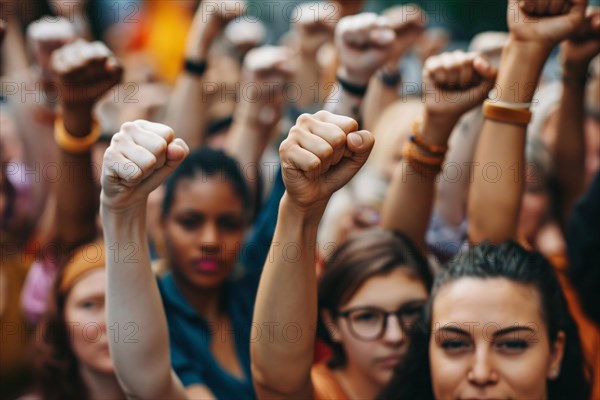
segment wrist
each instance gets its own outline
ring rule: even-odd
[[[327,201],[319,202],[304,206],[295,202],[287,192],[285,192],[282,198],[279,211],[281,218],[292,224],[306,228],[313,227],[317,227],[323,215],[328,202]]]
[[[438,146],[447,146],[448,139],[454,127],[460,118],[460,115],[453,115],[446,113],[433,113],[427,110],[423,115],[423,120],[421,130],[421,134],[424,141],[431,145]]]
[[[369,73],[354,71],[346,66],[340,65],[337,70],[337,76],[350,83],[357,86],[364,86],[368,85],[368,83],[373,73]]]
[[[75,137],[84,137],[91,133],[93,122],[92,114],[93,106],[92,104],[83,103],[81,104],[62,104],[62,114],[64,127],[69,134]]]

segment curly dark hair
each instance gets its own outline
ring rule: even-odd
[[[590,397],[589,368],[584,359],[577,327],[568,310],[566,301],[555,270],[540,253],[529,252],[513,241],[507,241],[499,245],[495,245],[485,242],[466,251],[451,260],[436,277],[426,313],[426,319],[411,340],[406,358],[397,368],[391,382],[378,396],[379,400],[392,399],[396,400],[433,399],[428,349],[431,332],[431,310],[436,295],[442,287],[449,283],[465,277],[471,277],[483,279],[504,278],[514,282],[534,287],[540,293],[542,314],[547,326],[547,332],[551,343],[556,339],[559,332],[564,332],[566,340],[560,375],[557,379],[548,382],[548,400],[571,399],[586,399]]]

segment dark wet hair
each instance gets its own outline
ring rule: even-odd
[[[383,390],[378,399],[406,400],[411,399],[434,399],[431,382],[428,349],[431,330],[431,307],[440,288],[451,282],[468,277],[484,279],[504,278],[516,283],[532,286],[539,292],[541,301],[542,315],[546,323],[550,343],[554,342],[559,332],[564,332],[566,336],[565,348],[559,378],[548,382],[548,400],[571,399],[588,399],[590,394],[589,374],[583,356],[577,327],[570,314],[556,272],[546,259],[538,253],[529,252],[514,242],[508,241],[498,245],[484,243],[469,249],[451,260],[440,273],[436,276],[424,323],[411,340],[407,356],[397,368],[390,384]]]
[[[199,177],[203,179],[218,177],[223,182],[227,182],[231,184],[235,192],[243,203],[244,211],[248,221],[252,213],[252,200],[250,192],[237,162],[222,151],[205,147],[191,152],[188,156],[167,180],[165,190],[165,194],[162,206],[162,218],[166,217],[171,209],[174,200],[175,192],[179,183],[182,179]]]
[[[421,281],[427,290],[431,287],[433,278],[427,261],[414,244],[402,234],[380,229],[371,229],[346,242],[337,250],[326,264],[318,286],[318,292],[319,312],[326,310],[335,315],[340,307],[349,301],[362,284],[372,277],[389,273],[397,268],[404,268],[413,276]],[[333,354],[328,364],[330,368],[336,368],[346,365],[346,356],[342,346],[333,340],[323,320],[319,317],[318,336],[331,347]]]

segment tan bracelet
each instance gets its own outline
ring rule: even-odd
[[[423,176],[433,178],[441,172],[444,158],[443,156],[433,157],[428,157],[420,154],[416,148],[415,144],[411,142],[407,142],[403,149],[402,154],[403,159],[409,164],[414,171]]]
[[[483,116],[488,119],[504,123],[528,126],[533,114],[529,110],[509,107],[497,104],[489,100],[484,101],[483,110]]]
[[[89,151],[93,145],[97,142],[101,134],[100,125],[93,118],[91,132],[85,136],[81,137],[77,137],[70,134],[66,129],[64,125],[64,121],[62,115],[58,114],[55,119],[54,134],[55,141],[60,149],[68,153],[79,154]]]

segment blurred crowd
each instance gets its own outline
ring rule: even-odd
[[[600,6],[586,0],[510,0],[502,2],[380,1],[106,0],[0,0],[0,398],[5,399],[504,399],[600,399]]]

